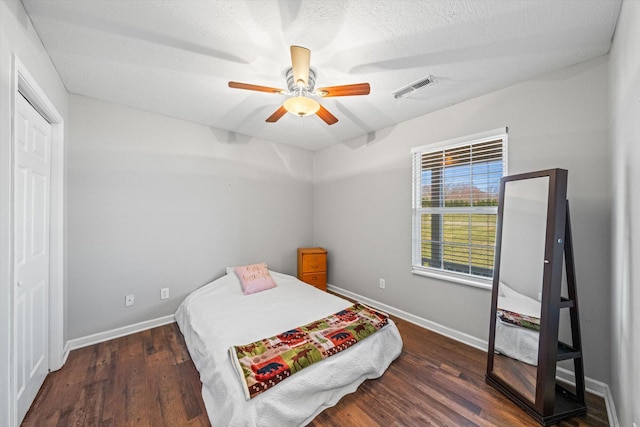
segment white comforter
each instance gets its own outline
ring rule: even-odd
[[[341,397],[356,390],[365,379],[380,377],[394,359],[398,357],[402,348],[402,339],[393,321],[376,333],[339,354],[319,362],[288,378],[273,388],[249,400],[245,399],[242,384],[232,365],[228,352],[229,346],[249,343],[319,319],[350,306],[351,302],[316,289],[299,281],[294,277],[270,271],[278,287],[250,295],[243,295],[237,276],[232,272],[195,291],[185,299],[176,312],[176,319],[203,384],[203,398],[213,427],[251,426],[278,427],[307,425],[322,409],[335,405]]]
[[[507,356],[524,362],[528,364],[536,366],[538,361],[539,332],[502,321],[499,317],[496,319],[495,342],[495,350]],[[539,318],[541,309],[540,302],[517,292],[500,282],[501,294],[498,301],[498,308],[525,315]]]

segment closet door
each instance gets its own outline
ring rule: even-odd
[[[41,386],[49,370],[49,267],[50,261],[49,240],[50,216],[51,125],[21,96],[17,96],[14,141],[14,220],[13,225],[14,247],[14,304],[15,394],[17,402],[17,417],[19,422],[23,419]]]

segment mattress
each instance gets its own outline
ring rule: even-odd
[[[200,374],[203,399],[213,427],[232,426],[283,426],[302,426],[307,424],[321,411],[336,404],[343,395],[354,392],[365,379],[379,378],[402,351],[402,339],[393,321],[366,339],[338,354],[306,368],[250,400],[246,399],[242,383],[234,368],[228,352],[229,347],[259,340],[324,317],[350,306],[352,302],[319,290],[291,276],[275,272],[269,272],[277,284],[275,288],[249,295],[243,295],[239,278],[232,272],[192,292],[176,311],[176,320],[182,332],[193,361]]]

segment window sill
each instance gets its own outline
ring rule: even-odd
[[[462,275],[449,272],[432,270],[425,270],[413,268],[411,272],[414,274],[457,283],[487,290],[492,290],[492,279],[487,279],[485,280],[477,278],[472,278],[466,275]]]

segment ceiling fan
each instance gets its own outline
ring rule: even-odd
[[[232,88],[242,89],[286,95],[290,95],[274,113],[266,119],[266,122],[273,123],[277,121],[288,112],[303,117],[309,115],[316,114],[329,125],[335,124],[339,120],[315,100],[312,96],[328,97],[343,96],[366,95],[370,93],[370,83],[364,83],[336,86],[332,86],[315,89],[315,73],[310,67],[310,49],[298,46],[290,46],[292,67],[286,72],[287,90],[282,89],[231,81],[227,84]]]

